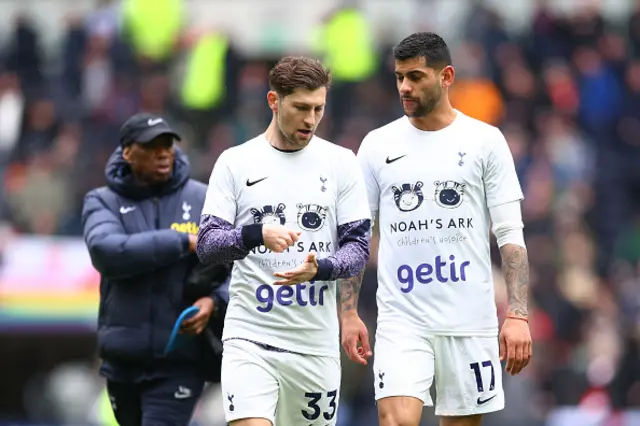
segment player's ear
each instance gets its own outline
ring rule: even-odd
[[[129,163],[131,162],[131,145],[130,145],[123,147],[123,151],[122,156],[125,161]]]
[[[277,93],[274,91],[269,91],[267,94],[267,98],[270,109],[274,112],[277,112],[278,108],[278,101],[279,101]]]
[[[441,84],[443,88],[448,88],[453,83],[455,76],[455,71],[453,67],[454,66],[448,65],[443,68],[441,72],[440,71]]]

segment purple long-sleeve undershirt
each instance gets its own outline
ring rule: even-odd
[[[247,256],[251,249],[263,244],[261,225],[257,224],[234,228],[232,224],[218,217],[210,215],[202,215],[197,242],[196,252],[201,262],[207,264],[213,263],[224,264],[242,259]],[[369,220],[359,220],[338,226],[338,249],[333,255],[326,258],[318,259],[319,268],[315,280],[322,281],[327,281],[355,276],[365,267],[369,257],[369,233],[371,224]]]
[[[202,215],[197,238],[196,251],[198,257],[202,263],[207,264],[217,263],[222,264],[231,262],[242,259],[248,255],[252,247],[247,247],[243,240],[242,231],[242,227],[234,228],[232,224],[218,217],[210,215]]]

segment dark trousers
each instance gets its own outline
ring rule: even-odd
[[[195,376],[189,377],[181,376],[179,377],[161,378],[139,382],[125,382],[107,381],[107,388],[116,419],[120,426],[188,426],[196,404],[203,391],[204,385],[204,379]]]

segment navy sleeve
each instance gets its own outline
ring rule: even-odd
[[[187,278],[184,285],[184,290],[185,300],[193,302],[202,297],[209,296],[215,293],[217,288],[223,285],[230,275],[231,265],[223,264],[203,264],[199,263],[192,269]]]
[[[203,264],[229,264],[236,260],[240,260],[247,256],[251,249],[263,244],[262,231],[262,224],[253,224],[234,228],[232,224],[216,216],[204,214],[201,219],[198,236],[196,250],[198,257]]]
[[[229,280],[227,279],[213,290],[209,296],[214,300],[215,306],[215,313],[218,318],[223,318],[229,301],[229,291],[228,293]]]
[[[83,206],[82,217],[84,238],[87,245],[93,266],[105,277],[114,278],[132,276],[140,274],[163,267],[180,259],[189,253],[189,238],[187,234],[182,234],[170,229],[129,234],[126,233],[116,213],[110,210],[93,190],[85,198]]]
[[[329,281],[357,276],[365,267],[368,261],[370,254],[370,248],[369,250],[371,222],[370,220],[359,220],[341,225],[338,228],[339,248],[334,255],[329,257],[318,260],[318,271],[314,280],[321,281]]]

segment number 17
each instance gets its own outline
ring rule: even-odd
[[[489,390],[490,391],[494,390],[495,386],[495,374],[494,367],[490,359],[481,363],[471,363],[470,368],[474,371],[477,387],[478,392],[480,393],[484,392],[484,388],[483,379],[481,373],[481,369],[480,365],[485,368],[490,367],[491,374],[491,378]]]

